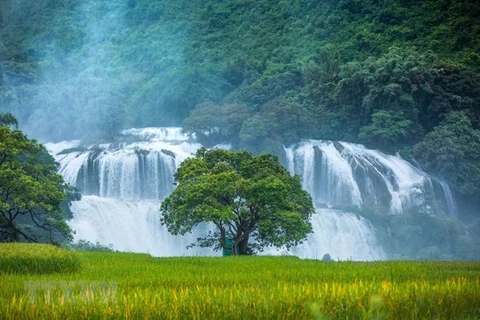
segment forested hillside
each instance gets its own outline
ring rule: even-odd
[[[274,0],[185,0],[171,1],[149,0],[59,0],[25,1],[3,0],[0,6],[0,112],[11,112],[19,118],[25,132],[44,140],[85,139],[109,139],[120,129],[131,127],[183,125],[185,130],[195,133],[207,145],[227,140],[236,147],[258,152],[267,151],[276,153],[282,146],[306,138],[342,140],[363,143],[370,147],[416,159],[427,169],[444,177],[469,206],[465,211],[478,211],[480,190],[480,2],[473,0],[376,0]]]

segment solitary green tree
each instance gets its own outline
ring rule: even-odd
[[[173,235],[184,234],[191,231],[202,222],[212,223],[216,226],[215,230],[198,239],[198,246],[231,249],[235,255],[243,255],[262,250],[265,246],[288,247],[301,243],[312,230],[309,219],[314,211],[311,197],[301,186],[300,178],[292,176],[278,163],[278,158],[270,154],[254,156],[245,151],[238,152],[215,149],[208,150],[204,148],[197,150],[196,156],[185,160],[174,175],[177,186],[171,195],[164,200],[161,206],[161,221]]]
[[[0,115],[0,242],[22,241],[35,242],[50,242],[64,239],[71,240],[71,230],[66,223],[60,205],[66,198],[67,186],[60,175],[56,173],[57,168],[53,159],[42,145],[35,140],[28,139],[20,130],[10,128],[17,125],[15,118],[8,115]]]

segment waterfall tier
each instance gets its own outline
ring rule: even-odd
[[[371,207],[391,213],[400,213],[417,205],[425,205],[430,208],[435,207],[436,212],[443,212],[451,215],[455,214],[455,208],[450,190],[446,184],[416,167],[398,156],[387,155],[379,151],[367,149],[363,146],[344,142],[337,142],[313,140],[305,140],[298,144],[285,149],[289,171],[298,175],[302,178],[304,188],[309,191],[317,207],[342,207],[355,206],[360,208],[365,207]]]
[[[112,245],[116,250],[149,253],[155,256],[211,255],[217,254],[212,249],[195,247],[190,249],[185,249],[188,245],[196,241],[196,233],[184,236],[172,236],[165,227],[160,224],[159,215],[160,202],[149,200],[133,201],[93,196],[83,196],[82,201],[73,202],[71,209],[75,217],[68,224],[76,231],[75,240],[86,240],[94,243],[98,242],[105,245]],[[195,231],[199,234],[207,230],[205,225]]]
[[[161,200],[170,194],[173,189],[173,174],[182,161],[193,154],[201,145],[194,142],[190,142],[187,136],[181,133],[181,128],[147,128],[143,129],[132,129],[123,131],[124,135],[133,137],[134,142],[129,143],[103,144],[92,146],[87,149],[78,148],[78,141],[69,143],[61,143],[60,146],[67,146],[72,152],[64,153],[58,151],[59,147],[55,144],[48,144],[47,147],[51,150],[56,151],[55,158],[60,164],[59,172],[67,182],[81,190],[83,194],[104,197],[138,200],[144,199]]]

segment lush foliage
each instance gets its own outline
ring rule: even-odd
[[[197,106],[195,110],[192,111],[190,117],[185,120],[183,124],[183,130],[188,133],[194,134],[198,140],[207,146],[210,146],[230,140],[235,140],[238,136],[243,123],[249,117],[248,107],[236,105],[218,105],[210,101],[205,101]]]
[[[66,199],[67,186],[60,175],[56,173],[57,167],[53,159],[48,153],[43,145],[39,144],[36,140],[30,140],[20,131],[16,129],[12,130],[3,124],[0,128],[0,242],[23,241],[36,242],[57,241],[71,238],[71,231],[65,221],[65,217],[62,212],[61,205]]]
[[[180,124],[193,108],[207,99],[228,107],[232,104],[249,108],[251,118],[261,111],[263,104],[288,96],[305,109],[300,112],[302,117],[312,117],[313,124],[331,123],[332,136],[355,139],[361,127],[367,125],[375,110],[362,110],[364,103],[371,108],[391,110],[406,106],[405,115],[394,113],[417,124],[415,117],[425,118],[432,122],[424,129],[428,131],[445,116],[429,107],[428,97],[421,97],[424,92],[434,93],[436,104],[442,107],[462,102],[462,108],[471,108],[474,101],[478,99],[478,89],[468,91],[468,87],[478,88],[478,75],[480,42],[478,17],[480,5],[474,1],[460,0],[448,1],[442,0],[414,1],[394,0],[378,2],[364,0],[320,1],[250,1],[238,0],[180,1],[170,2],[157,0],[113,1],[64,1],[61,6],[54,0],[33,4],[19,1],[5,0],[0,7],[2,42],[1,108],[13,112],[39,136],[69,137],[85,135],[85,131],[107,136],[124,127]],[[295,138],[325,134],[309,130],[295,134]],[[391,47],[403,58],[392,61]],[[344,117],[354,118],[353,129]],[[288,116],[285,123],[296,123]],[[420,61],[417,56],[431,57]],[[478,111],[475,120],[478,125]]]
[[[81,271],[72,274],[28,275],[2,275],[0,286],[1,319],[23,319],[27,318],[46,319],[124,319],[316,319],[421,319],[428,318],[451,319],[479,319],[478,303],[480,299],[479,264],[474,262],[325,262],[287,257],[233,257],[217,258],[195,257],[173,258],[153,258],[147,255],[119,253],[77,252],[83,262]],[[52,286],[48,289],[38,290],[35,297],[25,289],[25,281]],[[77,288],[73,292],[64,287]]]
[[[264,154],[255,157],[245,151],[239,152],[216,149],[208,150],[204,148],[198,150],[195,157],[185,160],[174,175],[177,186],[173,193],[162,202],[161,209],[162,214],[161,221],[172,234],[185,234],[202,222],[213,223],[217,229],[198,241],[201,246],[230,249],[236,254],[247,254],[266,246],[289,247],[300,243],[312,230],[309,219],[314,211],[311,196],[302,189],[299,177],[290,175],[279,163],[277,158],[269,154]]]
[[[429,169],[440,174],[457,190],[463,194],[471,195],[480,193],[480,130],[473,128],[471,120],[465,112],[452,112],[432,131],[427,135],[423,141],[415,146],[414,153],[417,158]]]
[[[66,273],[77,272],[80,268],[80,261],[78,257],[75,253],[50,245],[42,244],[1,243],[0,246],[0,273],[4,276],[7,274],[37,274]]]
[[[14,126],[16,129],[18,126],[18,122],[16,118],[10,113],[0,113],[0,126]]]
[[[107,246],[100,243],[97,240],[96,244],[86,240],[79,240],[79,241],[66,244],[66,248],[76,251],[95,251],[106,252],[110,252],[114,251],[112,245]]]

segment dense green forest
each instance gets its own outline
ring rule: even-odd
[[[28,134],[44,140],[87,139],[109,139],[122,128],[152,126],[183,126],[186,131],[194,133],[206,146],[229,140],[236,148],[247,149],[256,153],[266,151],[278,154],[282,147],[303,138],[328,139],[356,142],[391,153],[399,152],[407,159],[415,159],[428,170],[443,176],[463,203],[465,215],[475,216],[478,212],[480,191],[480,2],[473,0],[326,0],[322,1],[304,0],[180,0],[176,1],[142,0],[79,1],[69,0],[16,1],[5,0],[0,5],[0,112],[13,112]]]

